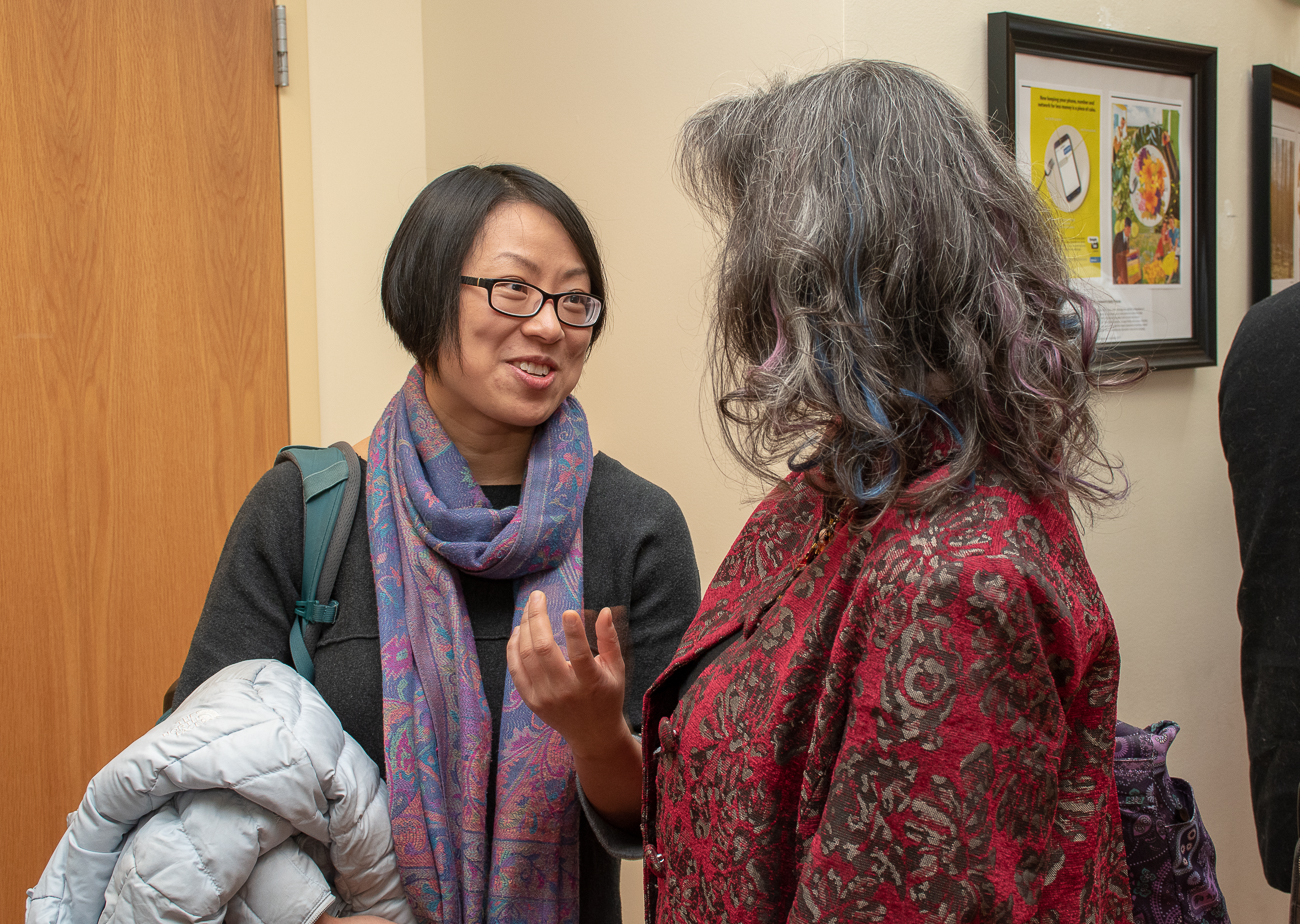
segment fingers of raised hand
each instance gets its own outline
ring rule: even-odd
[[[572,682],[570,669],[554,637],[547,612],[545,595],[540,591],[533,591],[526,602],[518,624],[507,644],[507,664],[516,688],[527,705],[545,720],[562,698],[564,689]]]
[[[521,695],[526,701],[530,701],[531,693],[531,681],[524,667],[521,655],[521,629],[516,626],[508,640],[506,648],[507,669]]]
[[[563,624],[570,664],[575,677],[584,684],[598,683],[602,676],[602,672],[591,650],[581,616],[575,610],[568,610],[563,615]]]
[[[612,609],[607,607],[601,610],[595,625],[599,655],[603,663],[614,673],[621,677],[626,672],[618,637],[617,631],[614,625]]]
[[[564,659],[554,636],[547,610],[546,595],[541,591],[533,591],[526,602],[524,612],[521,617],[519,629],[521,658],[526,662],[539,661],[543,663]]]

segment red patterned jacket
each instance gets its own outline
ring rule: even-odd
[[[644,734],[647,919],[656,922],[1112,922],[1132,919],[1112,762],[1119,656],[1113,624],[1064,503],[1031,502],[993,477],[980,477],[973,491],[931,515],[891,510],[868,531],[850,529],[799,476],[792,476],[757,508],[721,565],[671,665],[646,694]],[[676,688],[699,655],[740,628],[744,634],[676,701]],[[820,530],[827,545],[799,569]]]

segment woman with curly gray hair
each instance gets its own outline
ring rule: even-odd
[[[888,62],[847,61],[807,77],[712,103],[686,124],[680,152],[685,186],[722,232],[713,330],[718,407],[738,459],[759,474],[783,460],[791,471],[757,508],[721,566],[674,660],[646,695],[644,823],[650,906],[655,921],[1116,921],[1131,914],[1111,756],[1119,662],[1115,629],[1080,545],[1071,501],[1088,507],[1111,499],[1114,467],[1100,450],[1089,401],[1101,382],[1091,369],[1097,330],[1095,309],[1070,288],[1056,233],[1039,199],[983,123],[951,90],[929,74]]]
[[[1101,451],[1089,401],[1102,383],[1091,369],[1098,326],[1094,306],[1071,289],[1055,230],[1039,199],[980,119],[934,76],[892,62],[847,61],[812,75],[714,102],[687,123],[680,143],[683,183],[721,231],[712,337],[719,411],[739,461],[763,476],[783,462],[790,472],[756,509],[720,567],[674,659],[644,697],[642,827],[650,921],[1129,921],[1131,912],[1112,758],[1119,661],[1114,625],[1083,553],[1072,502],[1086,510],[1116,497],[1114,467]]]

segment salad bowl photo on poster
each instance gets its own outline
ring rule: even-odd
[[[1129,205],[1141,223],[1149,227],[1155,226],[1161,222],[1169,209],[1171,188],[1169,164],[1164,155],[1151,144],[1144,144],[1130,162],[1129,191]]]
[[[1214,170],[1215,108],[1217,50],[1213,48],[1124,34],[1003,12],[988,15],[990,121],[1057,221],[1075,290],[1096,304],[1100,318],[1099,347],[1106,365],[1148,364],[1153,370],[1216,364]]]

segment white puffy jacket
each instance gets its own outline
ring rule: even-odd
[[[392,843],[386,789],[373,762],[343,728],[315,689],[281,662],[261,660],[230,665],[205,682],[164,721],[127,748],[95,776],[36,887],[28,891],[26,924],[147,924],[151,923],[308,924],[321,914],[375,914],[401,924],[415,924],[399,879]]]

